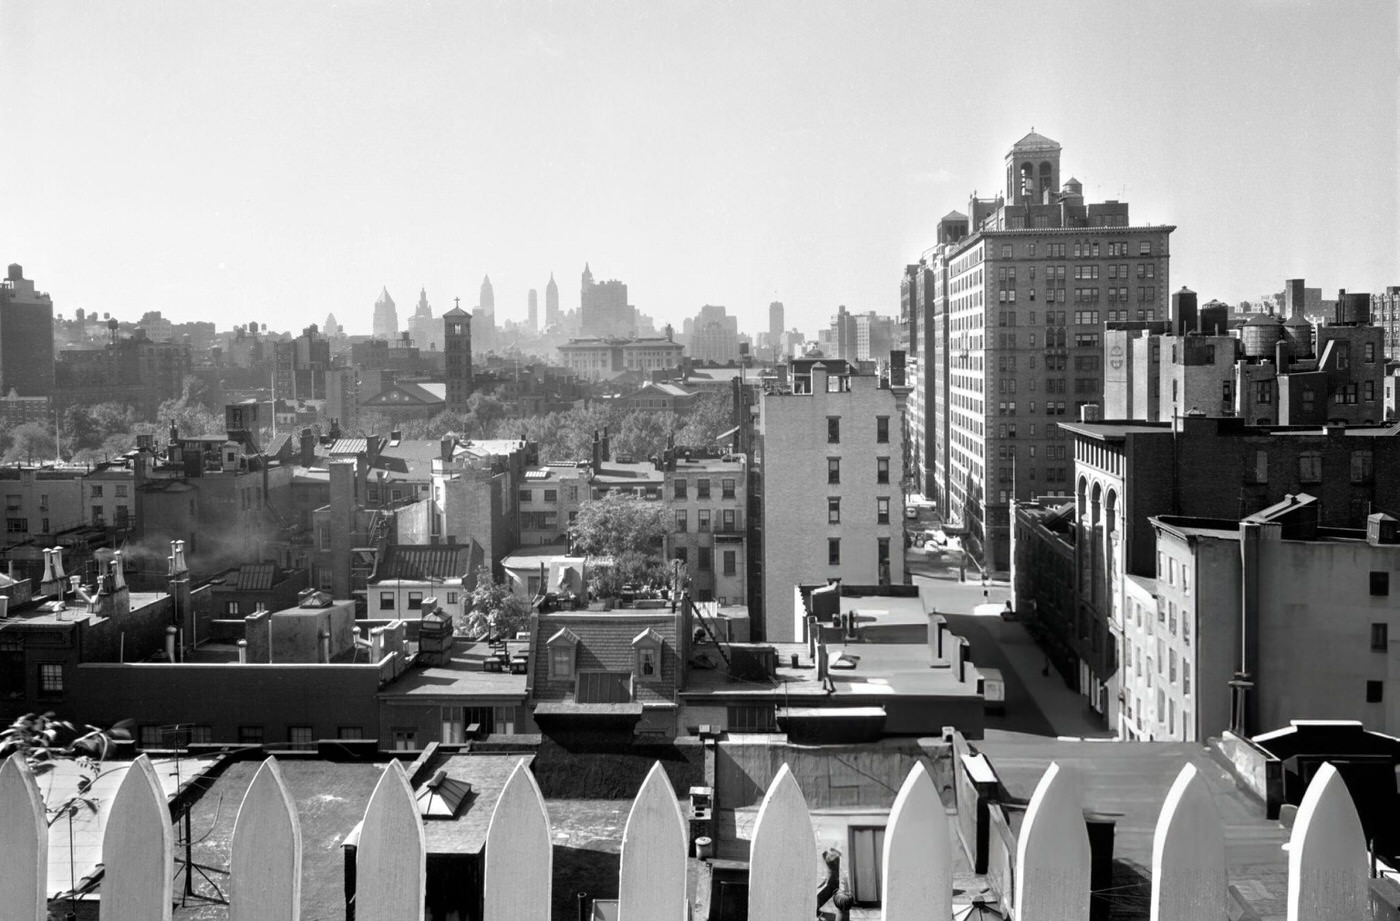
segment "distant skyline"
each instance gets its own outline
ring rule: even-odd
[[[632,303],[663,327],[722,303],[749,334],[767,330],[769,302],[783,301],[787,324],[814,336],[838,307],[897,315],[901,269],[933,243],[938,217],[1000,187],[1003,154],[1031,128],[1063,144],[1063,175],[1081,179],[1088,200],[1127,199],[1133,223],[1173,224],[1171,285],[1233,302],[1280,290],[1285,278],[1301,276],[1326,294],[1400,284],[1397,7],[1386,0],[1191,0],[1153,3],[877,2],[523,2],[92,3],[0,0],[0,105],[7,139],[0,151],[0,263],[19,262],[66,317],[79,308],[131,320],[152,309],[175,321],[255,322],[295,332],[332,314],[349,333],[368,333],[381,288],[405,306],[425,287],[435,313],[474,306],[483,275],[493,280],[498,321],[526,319],[528,290],[558,279],[561,310],[577,309],[581,270],[627,282]]]

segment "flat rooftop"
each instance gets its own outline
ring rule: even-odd
[[[485,671],[483,663],[491,654],[490,645],[484,642],[465,642],[459,640],[453,647],[450,664],[411,668],[377,695],[381,699],[401,698],[428,699],[465,696],[481,697],[496,696],[523,701],[526,691],[527,675]],[[529,641],[511,641],[506,645],[511,655],[529,653]]]
[[[79,599],[68,601],[65,609],[57,612],[42,610],[44,605],[55,599],[40,595],[34,597],[30,603],[19,607],[10,607],[7,618],[0,622],[0,626],[13,625],[24,625],[47,626],[85,622],[91,626],[104,622],[111,618],[99,617],[88,612],[86,603]],[[129,592],[130,610],[134,612],[170,596],[164,592],[133,592]]]
[[[1281,921],[1286,916],[1287,852],[1282,849],[1291,831],[1265,817],[1263,804],[1241,789],[1229,771],[1198,743],[1116,742],[1025,738],[1002,738],[976,741],[973,746],[988,757],[1009,797],[1027,804],[1039,779],[1052,761],[1074,769],[1083,789],[1085,811],[1114,819],[1115,886],[1124,865],[1141,873],[1141,885],[1150,887],[1152,840],[1161,805],[1183,765],[1193,763],[1208,787],[1224,826],[1229,881],[1263,921]],[[1024,809],[1007,813],[1016,828],[1024,817]]]
[[[765,681],[732,680],[722,668],[708,670],[691,669],[683,695],[705,693],[769,698],[777,692],[804,705],[852,697],[893,699],[902,696],[976,697],[976,670],[969,670],[969,681],[959,681],[954,667],[933,668],[930,652],[926,643],[877,643],[854,642],[847,644],[827,644],[832,667],[829,672],[835,691],[827,692],[808,656],[806,643],[770,643],[777,653],[776,678]],[[854,668],[843,667],[843,662],[854,662]],[[799,664],[795,669],[791,664],[794,654]]]

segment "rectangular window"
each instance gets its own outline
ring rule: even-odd
[[[828,538],[828,561],[829,565],[839,565],[841,561],[840,542],[840,538]]]
[[[288,741],[291,748],[298,750],[308,750],[312,748],[315,742],[313,728],[309,726],[291,726],[288,730]]]
[[[736,575],[737,569],[737,552],[733,550],[724,550],[722,558],[723,562],[723,574],[726,576],[732,576]]]
[[[732,532],[736,530],[737,524],[737,515],[735,509],[724,509],[722,512],[722,527],[725,532]]]
[[[519,502],[526,504],[532,502],[532,491],[528,489],[519,489]]]
[[[697,499],[710,499],[710,481],[707,477],[696,480],[696,493]]]
[[[412,727],[396,727],[391,730],[392,745],[393,751],[417,751],[417,729]]]
[[[684,533],[688,531],[688,514],[686,510],[676,510],[675,515],[675,529],[677,532]]]
[[[736,480],[732,478],[725,478],[721,480],[722,492],[722,498],[727,499],[734,499],[736,496]]]
[[[877,500],[877,524],[890,524],[890,501],[888,497],[879,497]]]
[[[1383,622],[1371,624],[1371,635],[1370,648],[1374,651],[1381,651],[1383,652],[1388,650],[1388,624]]]
[[[1375,596],[1388,596],[1389,592],[1389,571],[1370,571],[1370,595]]]
[[[840,458],[827,458],[828,474],[828,484],[840,484]]]
[[[876,482],[881,485],[889,483],[889,458],[885,457],[881,457],[877,459],[877,478]]]
[[[27,518],[7,518],[7,533],[15,534],[16,533],[23,533],[28,531],[28,527]]]
[[[549,503],[557,503],[558,499],[558,493],[557,489],[545,489],[543,492],[544,502]]]
[[[1322,481],[1322,458],[1320,453],[1312,452],[1307,452],[1300,455],[1298,463],[1299,480],[1304,483],[1317,483]]]
[[[1366,703],[1378,703],[1383,702],[1383,681],[1377,680],[1368,680],[1366,683]]]
[[[697,516],[697,531],[704,533],[710,531],[711,517],[711,509],[699,509]]]
[[[244,745],[261,745],[264,740],[264,730],[262,725],[242,725],[238,727],[237,739],[239,744]]]
[[[887,416],[877,416],[877,443],[885,444],[889,443],[889,426],[890,418]]]
[[[684,501],[687,497],[687,481],[679,478],[673,481],[673,498]]]
[[[225,604],[225,614],[236,616],[239,614],[239,601],[227,601]]]
[[[337,729],[337,739],[348,741],[360,740],[364,739],[362,726],[339,726]]]
[[[1372,477],[1372,451],[1353,451],[1351,455],[1351,482],[1356,483],[1362,483],[1369,482]]]
[[[38,667],[38,678],[39,682],[38,693],[42,696],[52,696],[64,694],[64,680],[63,665],[59,663],[41,663]]]
[[[395,596],[393,592],[381,592],[379,599],[379,610],[394,610],[395,606]]]
[[[698,549],[697,567],[700,571],[707,572],[711,570],[712,566],[712,552],[710,548],[702,547]]]
[[[828,499],[828,524],[840,524],[840,498],[832,497]]]
[[[91,488],[91,496],[94,498],[99,498],[103,497],[103,486],[94,484]]]
[[[827,417],[827,442],[830,444],[836,444],[840,443],[840,417]]]
[[[673,554],[674,558],[683,564],[688,563],[688,548],[684,547],[678,547],[674,549]]]

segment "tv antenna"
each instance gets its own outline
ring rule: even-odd
[[[176,879],[179,883],[180,907],[184,908],[189,901],[228,905],[228,898],[211,874],[229,875],[228,869],[200,863],[195,860],[192,852],[195,842],[192,830],[192,797],[183,797],[180,802],[176,846]],[[180,751],[192,741],[192,726],[184,724],[171,724],[159,728],[161,740],[172,748],[177,793],[182,783]],[[196,884],[196,873],[204,885]]]

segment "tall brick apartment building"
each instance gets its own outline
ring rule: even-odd
[[[900,584],[904,579],[902,461],[905,448],[901,420],[907,389],[886,387],[878,376],[853,374],[846,363],[835,359],[830,366],[817,361],[806,374],[795,373],[790,392],[765,393],[761,404],[763,533],[763,621],[754,625],[763,640],[788,643],[803,638],[796,622],[802,608],[795,600],[799,585],[838,579],[853,585]]]
[[[920,345],[915,366],[912,432],[923,490],[936,499],[944,516],[967,527],[969,545],[994,570],[1009,566],[1009,503],[1012,498],[1070,493],[1073,470],[1072,446],[1058,424],[1078,418],[1078,407],[1101,401],[1103,336],[1108,322],[1165,320],[1169,290],[1169,238],[1174,226],[1130,224],[1128,203],[1113,200],[1085,204],[1081,183],[1072,178],[1061,182],[1060,144],[1033,132],[1015,143],[1005,157],[1005,187],[993,198],[970,197],[966,214],[954,210],[939,221],[936,244],[903,273],[902,283]]]

